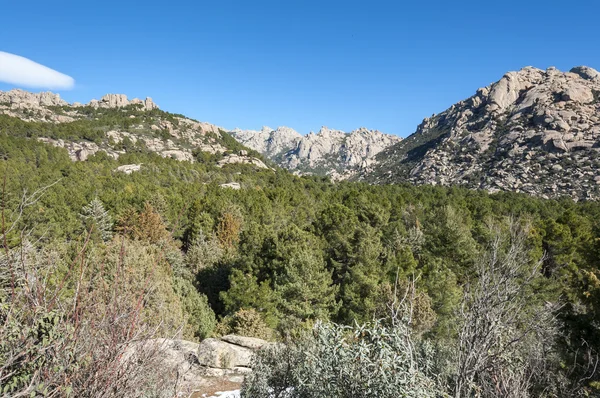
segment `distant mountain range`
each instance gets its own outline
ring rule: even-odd
[[[554,68],[542,70],[531,67],[508,73],[495,83],[477,90],[474,95],[453,105],[445,111],[423,120],[414,133],[405,139],[361,127],[349,133],[324,127],[318,132],[303,136],[291,128],[281,127],[274,129],[266,127],[259,131],[235,129],[228,134],[220,127],[161,111],[151,98],[128,100],[125,95],[111,94],[85,104],[69,104],[53,93],[30,93],[22,90],[0,91],[0,113],[29,122],[48,124],[48,134],[36,134],[37,139],[66,148],[73,160],[84,160],[101,150],[113,158],[132,149],[149,151],[184,161],[202,161],[207,159],[204,153],[220,165],[240,162],[267,169],[262,157],[297,174],[311,174],[328,176],[335,180],[347,179],[379,184],[406,182],[417,184],[456,185],[493,191],[517,191],[547,198],[565,196],[577,199],[600,199],[600,72],[582,65],[564,73]],[[102,134],[92,139],[84,135],[61,135],[59,125],[70,131],[76,122],[102,127]],[[116,120],[114,110],[121,110]]]
[[[237,129],[229,132],[242,144],[259,152],[281,166],[300,174],[309,174],[326,175],[335,180],[346,179],[357,175],[375,161],[375,156],[392,145],[401,141],[399,137],[382,133],[376,130],[361,128],[348,133],[323,127],[316,134],[312,132],[304,136],[289,127],[280,127],[274,130],[268,127],[263,127],[262,131],[243,130]]]

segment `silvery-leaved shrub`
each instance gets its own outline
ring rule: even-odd
[[[252,374],[247,377],[242,389],[242,398],[309,398],[320,397],[343,398],[380,397],[439,397],[444,395],[438,390],[435,382],[420,369],[419,362],[408,328],[402,325],[387,326],[378,321],[368,324],[351,327],[328,323],[317,323],[310,334],[293,343],[277,345],[261,351],[255,357]]]

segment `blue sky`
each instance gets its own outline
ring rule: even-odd
[[[545,69],[551,65],[565,71],[578,64],[600,68],[600,31],[596,28],[600,5],[593,1],[563,2],[530,0],[524,1],[321,1],[304,0],[254,1],[99,1],[52,1],[15,1],[3,3],[0,27],[0,50],[25,57],[73,77],[76,82],[73,90],[57,91],[68,101],[86,102],[107,93],[125,93],[131,98],[151,96],[161,108],[229,128],[259,129],[263,125],[292,127],[302,133],[318,130],[322,125],[349,131],[362,126],[402,136],[412,133],[423,118],[444,110],[454,103],[471,95],[480,87],[497,80],[507,71],[530,65]],[[0,83],[1,91],[15,86]]]

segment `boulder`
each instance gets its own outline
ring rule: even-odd
[[[134,172],[139,171],[141,168],[141,164],[129,164],[127,165],[123,165],[116,168],[115,171],[122,172],[126,174],[130,174]]]
[[[571,101],[576,102],[582,104],[586,104],[594,101],[594,96],[591,88],[584,85],[573,82],[561,93],[561,96],[564,101]]]
[[[273,344],[262,339],[235,335],[227,335],[222,337],[221,336],[221,340],[239,346],[247,348],[254,350],[257,350],[269,345]]]
[[[105,107],[112,108],[123,107],[129,104],[129,102],[126,95],[122,94],[106,94],[101,98],[100,103],[100,107]]]
[[[50,92],[31,93],[20,89],[15,89],[5,92],[0,91],[0,103],[6,103],[26,108],[38,108],[44,106],[65,106],[69,104],[60,98],[61,95]]]
[[[226,183],[218,185],[222,188],[228,188],[236,190],[242,189],[239,183],[235,182],[229,182],[231,183]]]
[[[148,97],[144,100],[144,106],[145,110],[151,110],[156,109],[159,107],[153,102],[152,98]]]
[[[594,69],[590,67],[584,66],[578,66],[571,69],[570,72],[578,75],[584,79],[589,80],[596,80],[600,77],[600,73]]]
[[[198,360],[201,365],[213,368],[230,369],[237,367],[250,367],[253,354],[253,350],[249,348],[244,347],[224,341],[212,338],[202,340],[198,348],[197,355]]]

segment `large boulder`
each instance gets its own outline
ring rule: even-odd
[[[100,105],[104,107],[113,108],[123,107],[129,104],[129,102],[126,95],[122,94],[107,94],[102,97],[100,101]]]
[[[221,340],[226,342],[232,344],[253,350],[258,350],[269,345],[273,344],[266,341],[262,339],[235,335],[228,335],[221,337]]]
[[[570,72],[573,73],[577,74],[584,79],[589,80],[595,80],[599,78],[600,78],[600,73],[594,69],[586,66],[579,66],[571,69]]]
[[[241,346],[217,339],[210,338],[202,341],[198,348],[197,357],[200,364],[211,368],[232,369],[238,367],[250,367],[251,361],[254,351],[249,348]]]

